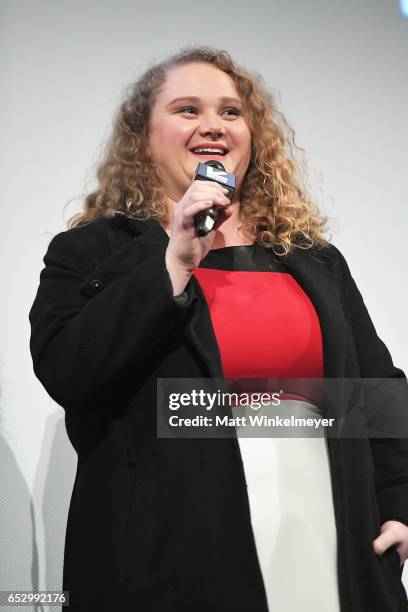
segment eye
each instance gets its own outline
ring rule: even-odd
[[[232,113],[232,116],[236,116],[240,115],[240,113],[239,109],[233,108],[228,108],[224,110],[224,112],[228,112]]]
[[[187,107],[179,108],[177,112],[182,113],[195,114],[195,113],[197,109],[195,107],[189,106]],[[190,110],[194,112],[193,113],[189,113]]]
[[[197,114],[197,108],[192,106],[188,106],[178,109],[177,112],[180,113],[193,114]],[[231,116],[239,116],[241,113],[239,109],[231,107],[232,108],[227,108],[222,112],[226,113],[226,112]]]

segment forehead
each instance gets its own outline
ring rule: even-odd
[[[161,100],[166,102],[173,97],[188,96],[194,96],[206,98],[215,95],[236,97],[239,101],[240,97],[235,86],[234,82],[230,76],[221,70],[209,64],[201,62],[193,62],[187,64],[173,67],[168,72],[164,83],[158,95]]]

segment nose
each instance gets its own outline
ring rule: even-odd
[[[216,136],[220,136],[225,134],[225,127],[222,123],[218,115],[216,114],[210,116],[202,117],[202,120],[200,124],[199,131],[202,136],[209,134]]]

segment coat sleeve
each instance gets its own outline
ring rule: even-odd
[[[124,380],[135,380],[165,352],[167,343],[181,332],[188,321],[194,296],[192,285],[187,286],[187,298],[181,301],[174,300],[171,282],[165,266],[165,253],[161,249],[146,258],[136,239],[132,239],[112,252],[99,252],[96,261],[93,253],[86,253],[85,242],[78,237],[78,231],[68,230],[55,236],[50,243],[44,259],[45,266],[40,275],[40,284],[29,314],[31,329],[30,347],[35,373],[51,397],[63,407],[84,410],[97,409],[109,400],[118,400],[118,393],[125,387]]]
[[[398,401],[398,411],[408,411],[408,388],[405,373],[394,365],[389,351],[384,343],[378,336],[361,295],[351,274],[345,259],[338,249],[334,247],[341,264],[343,276],[343,287],[346,304],[350,317],[362,378],[381,378],[400,379],[397,384],[390,386],[390,392],[394,395],[388,399],[390,404]],[[370,443],[373,459],[375,484],[381,523],[387,520],[397,520],[408,523],[408,438],[389,438],[371,437]]]

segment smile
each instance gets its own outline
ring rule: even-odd
[[[214,150],[213,152],[207,151],[199,152],[201,151],[189,151],[192,153],[197,156],[203,157],[214,158],[224,158],[227,154],[227,152],[223,153],[220,152],[220,150]]]

